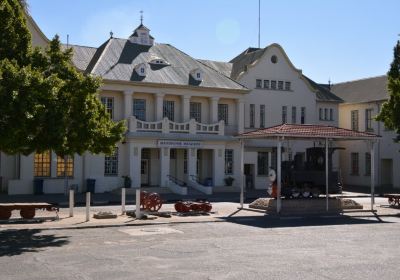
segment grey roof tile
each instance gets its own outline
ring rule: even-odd
[[[389,96],[387,89],[387,76],[385,75],[380,76],[358,80],[340,83],[333,85],[331,89],[334,93],[345,101],[345,103],[361,103],[388,100]]]
[[[73,54],[72,61],[77,68],[82,71],[85,71],[87,68],[94,55],[95,54],[97,49],[92,47],[83,46],[75,45],[68,45],[68,47],[72,48],[73,52]],[[67,48],[67,45],[62,45],[62,48],[65,49]]]
[[[98,48],[87,68],[87,72],[100,76],[105,79],[124,81],[140,81],[150,83],[162,83],[180,85],[191,85],[201,87],[247,90],[246,88],[235,81],[219,73],[213,69],[196,60],[183,52],[168,44],[156,44],[152,46],[145,46],[131,43],[128,39],[111,38]],[[147,75],[143,78],[135,74],[135,66],[141,63],[148,63],[155,57],[160,58],[168,62],[170,65],[161,67],[161,66],[154,67],[148,64],[148,68]],[[199,67],[204,73],[202,82],[197,85],[190,78],[190,72]]]

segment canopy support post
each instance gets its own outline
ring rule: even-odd
[[[328,188],[329,182],[329,154],[328,150],[329,144],[328,138],[326,138],[325,145],[325,171],[326,183],[325,181],[326,187],[326,210],[328,213],[329,209],[329,192]]]
[[[370,157],[371,163],[370,161],[371,167],[371,211],[373,211],[373,209],[375,201],[374,197],[375,195],[375,145],[374,141],[371,141],[371,146]]]
[[[245,180],[244,171],[244,140],[241,139],[240,142],[240,186],[241,190],[240,197],[240,207],[243,208],[244,202],[244,178]]]
[[[277,150],[277,213],[279,214],[281,211],[281,150],[282,144],[281,139],[282,138],[278,137]]]

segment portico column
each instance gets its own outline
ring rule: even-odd
[[[133,94],[133,90],[129,89],[130,90],[126,90],[122,93],[124,93],[124,118],[127,119],[131,116],[132,116],[132,104]]]
[[[197,149],[191,148],[187,150],[187,170],[188,180],[194,180],[194,177],[193,179],[192,175],[195,176],[197,175],[196,171],[197,163]]]
[[[245,103],[243,99],[238,99],[236,102],[236,111],[237,117],[238,133],[240,134],[244,132],[244,103]]]
[[[134,145],[133,143],[129,143],[128,145],[129,151],[129,175],[132,181],[132,187],[135,188],[140,188],[141,184],[141,174],[140,170],[141,168],[141,152],[142,148]]]
[[[165,148],[160,148],[160,173],[160,187],[167,187],[169,179],[168,180],[168,175],[170,175],[170,148],[167,148],[163,147]]]
[[[210,100],[210,123],[214,123],[218,122],[218,105],[219,97],[211,97]]]
[[[160,93],[156,94],[155,111],[155,121],[159,121],[162,120],[163,116],[163,102],[164,94]]]
[[[182,98],[182,122],[188,122],[190,119],[190,96],[186,95],[183,95]]]
[[[213,152],[213,185],[216,186],[223,186],[224,184],[225,166],[224,161],[224,157],[225,149],[221,147],[220,148],[214,149]]]

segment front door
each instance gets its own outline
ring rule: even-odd
[[[254,189],[254,164],[245,164],[244,167],[245,183],[246,189]]]
[[[149,184],[149,160],[147,159],[142,159],[141,162],[141,185],[146,186],[150,185]]]
[[[393,174],[393,166],[392,159],[381,159],[381,184],[384,185],[391,185],[393,184],[392,180]]]

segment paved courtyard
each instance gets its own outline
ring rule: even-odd
[[[215,207],[219,214],[201,217],[175,217],[173,222],[147,221],[147,225],[132,224],[125,226],[73,229],[66,228],[48,229],[22,224],[11,226],[2,224],[0,230],[0,279],[14,280],[35,279],[354,279],[398,279],[400,272],[399,262],[400,256],[400,210],[377,205],[379,216],[369,213],[356,213],[344,216],[272,217],[257,212],[241,211],[230,217],[228,208],[233,215],[236,205],[222,204]],[[368,203],[368,199],[361,198],[360,202]]]

